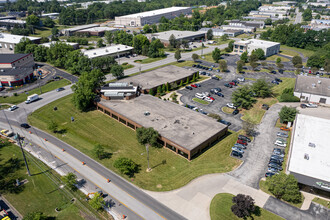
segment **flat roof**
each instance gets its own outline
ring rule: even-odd
[[[72,32],[81,30],[89,28],[101,26],[98,24],[87,24],[89,25],[84,25],[72,27],[73,28],[64,29],[60,30],[63,32],[68,31]]]
[[[21,24],[26,24],[26,21],[22,20],[18,20],[6,19],[1,19],[0,22],[5,23]]]
[[[230,33],[239,33],[243,30],[236,30],[230,29],[224,30],[220,28],[202,28],[198,31],[202,32],[206,32],[205,33],[210,29],[215,33],[217,32]]]
[[[89,58],[94,58],[109,55],[115,54],[120,52],[129,51],[134,49],[133,47],[120,44],[115,45],[106,47],[89,50],[87,50],[83,51],[83,54]]]
[[[49,42],[41,44],[40,45],[47,47],[51,47],[49,46],[53,45],[57,43],[57,41],[53,41]],[[73,46],[80,45],[77,43],[73,42],[59,41],[59,43],[62,43]]]
[[[0,63],[3,64],[12,63],[16,61],[29,55],[31,54],[0,54]]]
[[[235,42],[234,44],[243,45],[252,44],[250,45],[261,46],[269,46],[267,47],[271,46],[280,45],[280,43],[268,41],[263,40],[251,39],[250,40],[242,41]]]
[[[327,96],[330,97],[330,78],[316,77],[312,76],[308,76],[298,75],[296,81],[295,90],[293,91],[301,93],[307,93],[311,94]]]
[[[168,82],[169,83],[176,81],[183,78],[188,77],[194,74],[196,72],[191,70],[179,67],[173,65],[170,65],[163,67],[137,75],[127,78],[118,81],[121,82],[133,83],[133,85],[138,85],[144,89],[148,90],[149,89],[157,87]]]
[[[91,28],[84,29],[82,30],[77,31],[80,32],[95,32],[108,31],[112,31],[119,30],[118,28],[104,27],[93,27]]]
[[[152,127],[159,132],[162,137],[166,138],[188,150],[192,150],[219,132],[227,127],[227,126],[220,123],[214,119],[200,113],[191,110],[185,107],[169,101],[165,101],[150,95],[142,95],[138,97],[130,100],[118,100],[108,101],[102,99],[100,103],[106,107],[118,113],[132,121],[145,127]],[[145,116],[144,114],[147,110],[151,115]]]
[[[123,18],[140,17],[148,17],[156,15],[164,14],[167,13],[174,12],[187,9],[190,9],[190,7],[171,7],[167,8],[160,9],[149,11],[138,13],[123,16],[117,17],[119,18]]]
[[[293,172],[318,179],[326,181],[330,181],[330,146],[328,142],[328,137],[330,133],[330,120],[328,119],[307,115],[302,114],[298,114],[296,120],[295,131],[294,131],[289,164],[288,170]]]
[[[0,76],[14,76],[24,74],[28,71],[31,71],[31,73],[33,72],[33,68],[31,67],[29,68],[14,68],[16,69],[12,68],[0,68]]]
[[[157,33],[147,34],[145,35],[150,39],[154,38],[162,40],[166,40],[168,41],[171,35],[175,35],[174,36],[177,40],[180,39],[190,38],[197,37],[202,37],[206,34],[203,32],[195,31],[197,32],[189,31],[185,31],[171,30],[169,31],[161,32]]]
[[[22,38],[27,38],[31,40],[32,41],[39,40],[42,38],[38,37],[33,37],[27,36],[15,35],[3,33],[0,33],[0,42],[7,43],[11,43],[15,44],[19,43]]]

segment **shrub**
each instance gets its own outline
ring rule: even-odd
[[[128,62],[124,62],[124,63],[121,64],[123,65],[128,65]]]
[[[13,93],[14,96],[18,96],[18,94],[17,93]]]
[[[116,159],[113,165],[116,168],[122,173],[130,177],[134,176],[134,174],[138,172],[139,166],[138,164],[137,164],[132,160],[128,158],[123,157]]]

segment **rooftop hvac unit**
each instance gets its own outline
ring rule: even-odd
[[[94,55],[96,55],[95,51],[93,54]]]
[[[305,153],[304,155],[304,159],[309,160],[309,155]]]
[[[308,145],[310,147],[316,148],[315,147],[317,146],[315,144],[310,142]]]
[[[315,82],[314,84],[313,82],[312,87],[315,88],[316,86]]]
[[[146,111],[144,112],[144,116],[146,116],[150,115],[150,112]]]
[[[318,80],[318,84],[321,84],[321,80]]]

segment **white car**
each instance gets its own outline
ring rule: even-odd
[[[278,142],[286,144],[288,142],[284,139],[282,138],[278,138],[277,137],[276,142]]]
[[[307,103],[309,104],[304,104],[309,108],[317,108],[319,106],[315,104]]]
[[[237,109],[236,108],[233,103],[227,103],[226,106],[233,109]]]
[[[243,77],[238,77],[237,80],[241,82],[245,82],[245,78]]]
[[[205,97],[204,100],[209,102],[213,102],[213,100],[211,98],[207,97]]]
[[[286,147],[286,144],[282,142],[278,141],[277,140],[274,144],[277,146],[284,147]]]
[[[17,109],[19,107],[15,105],[14,105],[9,108],[8,109],[9,111],[13,111]]]
[[[196,98],[203,99],[207,97],[205,95],[200,93],[196,93],[195,96]]]
[[[204,92],[201,94],[207,97],[211,95],[207,92]]]

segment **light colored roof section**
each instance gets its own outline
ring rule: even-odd
[[[47,47],[51,47],[49,46],[53,45],[57,43],[56,41],[51,41],[53,42],[49,42],[41,44],[40,45]],[[64,43],[68,45],[74,46],[78,45],[78,43],[70,42],[63,41],[59,41],[59,43]]]
[[[228,127],[207,116],[182,106],[169,101],[165,101],[150,95],[142,95],[134,99],[121,101],[113,100],[115,101],[108,101],[101,99],[100,105],[101,104],[117,112],[127,118],[145,127],[152,127],[159,132],[160,135],[189,150],[193,149],[219,132]],[[144,116],[145,111],[151,112],[149,116]]]
[[[297,173],[326,181],[330,181],[330,146],[328,142],[328,137],[330,133],[330,120],[302,114],[298,114],[297,116],[295,129],[291,155],[289,165],[289,171]],[[316,147],[311,147],[312,143]],[[307,157],[310,159],[303,159]]]
[[[111,46],[91,50],[87,50],[83,51],[83,54],[87,56],[89,57],[87,58],[93,58],[100,57],[108,55],[111,55],[122,52],[127,51],[133,50],[133,47],[128,46],[120,44],[116,45]]]
[[[101,26],[98,24],[87,24],[89,25],[84,25],[72,27],[72,28],[64,29],[60,30],[63,31],[61,32],[68,31],[72,32],[81,30],[91,28]]]
[[[122,18],[141,17],[147,17],[162,14],[167,13],[174,12],[186,9],[188,9],[191,7],[169,7],[171,8],[166,8],[150,11],[143,12],[139,13],[133,14],[122,16],[121,16]]]
[[[244,41],[240,41],[233,43],[236,44],[243,45],[252,44],[256,46],[269,46],[267,47],[272,46],[279,45],[280,43],[268,41],[262,40],[251,39],[249,40]]]
[[[309,76],[298,75],[296,82],[295,92],[303,93],[307,93],[311,94],[327,96],[330,97],[330,78],[328,78]]]
[[[92,28],[84,29],[77,32],[94,32],[109,31],[114,31],[119,30],[118,28],[104,27],[94,27]]]
[[[172,31],[158,32],[160,33],[147,34],[145,35],[149,38],[148,39],[156,38],[157,39],[164,40],[168,41],[171,35],[175,35],[174,36],[177,40],[181,39],[199,37],[201,37],[206,34],[203,32],[195,31],[197,32],[189,31],[184,31],[170,30]]]
[[[26,38],[30,39],[32,41],[36,40],[40,40],[42,38],[38,37],[33,37],[27,36],[15,35],[3,33],[0,33],[0,42],[8,43],[12,43],[15,44],[19,43],[21,39]]]
[[[22,20],[17,20],[7,19],[4,19],[0,20],[1,23],[5,23],[20,24],[26,24],[26,21]]]

